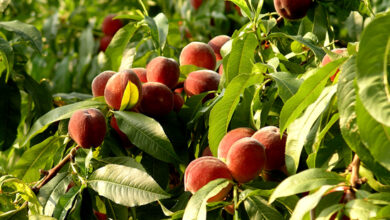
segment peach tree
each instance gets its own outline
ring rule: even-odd
[[[0,126],[0,217],[6,219],[273,219],[390,219],[390,160],[388,155],[390,143],[390,102],[389,95],[390,25],[389,2],[379,0],[223,0],[135,1],[128,4],[118,1],[97,3],[91,0],[81,2],[44,0],[45,4],[27,1],[3,1],[0,5],[4,20],[0,21],[0,99],[2,115]]]

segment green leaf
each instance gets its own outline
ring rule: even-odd
[[[303,81],[304,80],[298,79],[291,74],[290,73],[282,72],[276,72],[269,75],[275,80],[279,91],[279,94],[284,103],[290,98],[294,95],[295,95]]]
[[[319,69],[316,73],[312,75],[303,82],[296,94],[289,99],[285,104],[282,109],[280,115],[280,128],[282,134],[288,126],[297,118],[298,118],[305,109],[318,98],[326,84],[330,76],[332,76],[342,62],[343,63],[346,59],[342,58],[337,60],[336,60]]]
[[[145,172],[138,169],[120,165],[109,164],[94,171],[88,180],[88,184],[100,195],[105,197],[119,204],[130,207],[143,205],[162,199],[171,197],[156,183],[154,179]]]
[[[319,190],[312,194],[306,196],[299,200],[299,201],[296,206],[290,219],[293,220],[302,220],[306,214],[316,207],[318,203],[319,203],[323,196],[329,189],[333,187],[334,186],[324,185],[326,186],[322,186]]]
[[[238,6],[239,6],[239,7],[243,12],[243,14],[251,20],[252,20],[252,14],[245,0],[229,0],[232,2]]]
[[[288,133],[286,145],[286,165],[288,170],[290,174],[295,174],[298,167],[301,154],[303,148],[306,141],[306,139],[310,132],[312,127],[329,105],[336,92],[337,86],[331,86],[325,88],[322,92],[318,98],[313,104],[309,105],[301,117],[292,122],[288,127]]]
[[[213,155],[217,155],[217,151],[218,147],[220,141],[226,133],[229,126],[230,121],[237,106],[240,100],[240,97],[243,93],[246,88],[259,82],[261,82],[263,77],[262,74],[242,74],[234,78],[231,83],[227,87],[223,97],[214,107],[211,111],[209,119],[209,133],[208,137],[211,151],[212,151]]]
[[[68,186],[72,179],[72,177],[65,172],[61,173],[59,173],[51,180],[39,190],[38,197],[38,199],[40,203],[43,207],[43,214],[49,216],[51,216],[53,213],[57,203],[62,195],[66,192]]]
[[[322,210],[320,214],[317,216],[316,220],[326,220],[330,219],[332,215],[333,215],[337,212],[341,210],[344,206],[343,204],[337,204],[330,206]]]
[[[326,54],[325,51],[321,48],[317,46],[311,41],[301,36],[293,36],[283,33],[272,33],[267,37],[270,38],[279,38],[283,37],[284,38],[288,38],[292,40],[297,41],[311,49],[314,53],[316,57],[321,61]]]
[[[276,198],[283,197],[293,195],[299,193],[310,191],[318,188],[324,185],[336,185],[346,180],[341,176],[336,173],[326,171],[323,169],[316,168],[303,171],[302,172],[289,177],[279,184],[269,199],[269,203],[272,203]]]
[[[174,150],[172,145],[165,133],[162,127],[158,122],[151,118],[139,113],[132,112],[116,111],[114,113],[119,127],[122,132],[124,132],[132,143],[139,148],[152,156],[162,161],[169,163],[176,163],[180,161],[179,157],[177,155]]]
[[[168,33],[169,24],[167,18],[163,13],[159,13],[158,15],[153,18],[153,19],[147,16],[145,16],[145,20],[148,25],[150,29],[152,38],[156,48],[161,51],[162,51],[165,45]]]
[[[207,200],[212,197],[219,193],[219,192],[230,184],[228,180],[224,179],[217,179],[212,181],[211,181],[200,189],[192,196],[187,205],[184,212],[183,220],[201,220],[206,219],[207,213],[206,204],[207,206]]]
[[[59,220],[63,220],[66,219],[68,211],[73,207],[74,201],[77,197],[77,196],[81,194],[82,189],[80,187],[76,186],[74,186],[65,194],[61,196],[55,206],[53,217],[54,217]]]
[[[126,156],[127,157],[123,156],[124,157],[107,157],[103,158],[100,160],[98,161],[108,164],[114,164],[121,165],[129,167],[138,169],[142,171],[146,171],[144,167],[138,162],[134,159],[130,157]]]
[[[87,101],[83,101],[68,105],[60,107],[54,109],[42,116],[36,121],[34,123],[30,130],[26,136],[26,139],[23,145],[26,145],[31,138],[44,131],[51,123],[65,119],[70,118],[72,114],[76,111],[80,109],[95,108],[103,108],[107,106],[104,102],[92,100],[85,100]]]
[[[32,25],[28,24],[15,20],[13,21],[6,21],[0,22],[0,28],[2,28],[8,31],[13,32],[25,40],[29,42],[30,42],[34,49],[35,49],[39,52],[42,52],[42,40],[41,33]]]
[[[390,205],[390,192],[380,192],[382,193],[378,193],[370,194],[367,198],[367,200],[373,203],[377,204]]]
[[[14,167],[12,173],[24,181],[28,183],[36,181],[40,179],[40,169],[44,170],[43,169],[52,163],[52,156],[62,145],[58,142],[61,138],[54,136],[50,136],[49,138],[25,151]]]
[[[268,220],[266,219],[273,220],[284,219],[282,215],[274,208],[268,204],[266,200],[259,196],[252,196],[244,200],[245,209],[250,219],[261,219]]]
[[[386,156],[383,152],[387,152],[390,144],[390,127],[384,125],[376,121],[367,111],[362,102],[360,97],[357,97],[356,106],[357,121],[359,128],[361,140],[365,144],[375,160],[377,161],[388,170],[390,171],[390,158]]]
[[[376,217],[380,209],[380,207],[373,204],[363,199],[357,199],[350,201],[346,204],[345,209],[345,213],[352,219],[370,219]]]
[[[111,64],[111,69],[117,71],[119,68],[121,64],[122,57],[127,45],[136,32],[139,28],[140,27],[138,24],[130,23],[118,30],[118,31],[114,36],[111,41],[105,52],[105,53],[109,60]]]
[[[115,220],[128,219],[128,207],[122,206],[115,203],[108,199],[105,199],[105,203],[107,218]]]
[[[5,79],[6,83],[7,82],[10,75],[12,68],[13,70],[14,59],[14,55],[13,50],[9,43],[7,41],[0,37],[0,54],[2,58],[2,61],[7,71]],[[0,78],[1,76],[3,71],[0,72]]]
[[[231,51],[226,65],[224,65],[224,73],[223,77],[225,78],[225,85],[227,86],[237,75],[245,73],[251,73],[253,65],[254,59],[254,52],[257,46],[258,46],[258,42],[254,34],[250,33],[238,38],[233,39]]]
[[[363,31],[356,62],[357,64],[357,84],[359,88],[359,95],[364,106],[373,118],[385,126],[390,127],[390,113],[389,82],[389,75],[388,71],[390,48],[390,29],[388,28],[390,25],[390,14],[378,17],[368,24],[368,26]]]
[[[5,76],[1,76],[0,81],[0,113],[4,116],[0,118],[0,151],[4,151],[10,148],[13,144],[17,136],[17,129],[21,119],[21,95],[19,89],[13,80],[8,80],[7,84],[4,80]]]
[[[122,97],[120,108],[120,111],[126,110],[130,110],[132,108],[137,104],[140,97],[138,89],[138,87],[133,83],[129,80],[126,87]]]

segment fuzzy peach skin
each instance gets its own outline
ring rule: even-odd
[[[216,57],[213,50],[208,44],[201,42],[191,42],[182,49],[180,56],[180,65],[193,65],[204,68],[212,70],[214,70],[216,66]]]
[[[142,83],[146,83],[147,82],[146,69],[141,67],[137,67],[139,68],[134,68],[130,69],[133,70],[135,72]]]
[[[302,18],[306,15],[312,3],[312,0],[274,0],[274,5],[275,9],[279,15],[285,18],[290,20],[294,20]]]
[[[99,47],[101,51],[105,51],[109,45],[112,39],[112,36],[104,35],[106,36],[103,36],[100,40],[100,47]]]
[[[104,115],[97,109],[92,108],[90,109],[83,109],[75,111],[72,115],[69,122],[68,127],[68,131],[71,138],[79,145],[84,148],[96,147],[100,145],[103,141],[106,133],[106,123]]]
[[[121,106],[122,98],[127,85],[129,81],[130,81],[136,85],[138,89],[139,94],[139,98],[137,104],[133,107],[136,107],[139,102],[141,101],[142,97],[142,86],[141,82],[135,72],[129,69],[117,73],[108,80],[104,91],[104,95],[106,103],[111,107],[116,110],[119,110]]]
[[[107,82],[115,73],[114,71],[105,71],[101,73],[94,78],[91,85],[92,91],[93,96],[96,97],[100,96],[104,96],[104,92]]]
[[[154,117],[158,117],[166,115],[172,111],[174,107],[174,96],[172,91],[165,85],[161,83],[155,82],[147,82],[142,85],[142,92],[143,96],[140,105],[140,111],[146,115]]]
[[[259,141],[265,148],[266,155],[267,157],[267,161],[265,165],[265,170],[273,170],[280,169],[285,163],[285,148],[286,144],[287,134],[283,134],[282,138],[280,138],[280,129],[274,126],[266,126],[257,131],[252,137]]]
[[[229,36],[225,35],[219,35],[210,40],[208,43],[213,50],[216,57],[216,61],[218,61],[222,59],[222,57],[220,51],[223,45],[231,39]]]
[[[172,93],[174,94],[174,108],[173,108],[175,112],[179,112],[184,104],[184,100],[181,94],[180,94],[176,92]]]
[[[257,177],[260,173],[264,167],[266,160],[265,148],[262,144],[255,139],[250,137],[245,137],[235,142],[231,147],[227,155],[226,164],[232,175],[235,180],[240,183],[245,183],[250,181]]]
[[[147,81],[150,82],[158,82],[164,84],[170,88],[171,89],[173,89],[177,84],[179,79],[180,73],[180,71],[179,64],[173,59],[160,56],[153,59],[148,63],[146,68],[147,72]]]
[[[184,180],[184,186],[186,191],[189,191],[194,194],[196,192],[205,185],[211,181],[216,179],[223,178],[230,180],[232,180],[232,177],[225,163],[214,157],[208,156],[204,156],[192,161],[187,167],[185,171]],[[229,184],[228,186],[223,189],[216,195],[210,198],[208,201],[209,202],[221,201],[230,191],[233,185]]]
[[[220,79],[220,75],[214,71],[208,70],[199,70],[190,73],[184,82],[184,89],[186,93],[189,97],[195,95],[197,95],[204,92],[217,90],[218,88],[219,83]]]
[[[231,130],[225,134],[225,135],[221,140],[218,147],[218,158],[221,159],[226,159],[227,157],[228,152],[231,146],[237,141],[245,137],[251,137],[255,132],[253,129],[245,127],[240,127],[242,128],[238,128]]]
[[[121,20],[117,19],[114,20],[113,18],[117,15],[113,14],[109,14],[111,15],[107,15],[103,21],[102,26],[102,30],[105,35],[113,36],[123,25],[123,23]]]

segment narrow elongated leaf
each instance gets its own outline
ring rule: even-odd
[[[134,168],[139,169],[143,171],[145,171],[145,168],[139,163],[134,159],[130,157],[126,156],[122,156],[124,157],[107,157],[102,159],[101,161],[108,164],[115,164],[122,165]]]
[[[154,157],[165,162],[172,163],[176,163],[180,161],[162,127],[158,122],[151,118],[139,113],[132,112],[116,111],[114,113],[119,127],[122,132],[124,132],[132,143],[142,150]]]
[[[207,211],[206,207],[207,201],[210,198],[214,196],[218,193],[223,189],[228,186],[229,182],[228,180],[224,179],[217,179],[210,182],[197,191],[191,198],[186,207],[184,213],[183,220],[201,220],[206,219]]]
[[[252,16],[251,12],[245,0],[230,0],[239,7],[244,13],[248,18],[251,18]]]
[[[244,201],[245,208],[247,213],[251,220],[252,219],[261,219],[268,220],[266,219],[273,220],[284,219],[282,215],[274,208],[268,204],[266,200],[265,200],[259,196],[251,196]]]
[[[150,29],[152,38],[155,45],[157,49],[161,50],[164,48],[166,41],[167,38],[169,25],[168,20],[164,14],[163,13],[159,13],[158,15],[153,18],[147,17],[146,15],[145,20],[148,25]]]
[[[66,191],[68,186],[71,181],[72,177],[65,172],[64,173],[60,173],[58,174],[50,181],[39,190],[38,199],[40,203],[43,207],[43,214],[49,216],[51,216],[53,213],[57,203],[60,198]]]
[[[376,217],[380,209],[380,207],[373,204],[363,199],[356,199],[347,203],[345,207],[345,211],[350,218],[353,219],[370,219]]]
[[[0,113],[4,116],[0,118],[0,151],[6,150],[10,148],[14,142],[17,136],[17,129],[21,119],[21,95],[19,89],[16,84],[10,79],[6,84],[5,80],[5,76],[0,77]]]
[[[246,88],[259,82],[261,82],[263,76],[260,74],[241,74],[234,79],[227,87],[223,97],[214,107],[211,111],[209,121],[209,133],[208,137],[211,151],[212,151],[213,155],[217,155],[217,151],[218,147],[220,141],[226,133],[231,119],[234,112],[240,100],[240,97],[243,93]]]
[[[40,169],[44,169],[48,164],[52,163],[52,155],[62,146],[59,142],[60,138],[55,136],[51,136],[44,141],[30,148],[24,152],[22,156],[16,164],[13,170],[13,174],[27,183],[39,180],[40,176]]]
[[[369,24],[363,31],[361,41],[359,45],[359,51],[357,57],[357,82],[359,89],[359,95],[364,106],[373,118],[385,126],[390,127],[390,115],[389,74],[388,70],[390,50],[390,29],[388,28],[390,24],[390,14],[383,16],[379,16],[371,22]]]
[[[257,48],[258,42],[254,34],[250,33],[251,34],[246,34],[242,37],[233,39],[232,48],[226,65],[224,65],[224,69],[225,85],[227,86],[237,75],[245,73],[251,73],[253,65],[254,59],[254,53],[256,46]]]
[[[336,92],[337,86],[332,86],[330,87],[326,87],[316,101],[307,108],[302,116],[291,123],[288,128],[289,133],[288,133],[286,145],[286,165],[288,170],[290,174],[296,173],[299,163],[301,153],[306,140],[306,138],[309,134],[312,127],[328,106]]]
[[[271,196],[268,202],[272,203],[276,198],[283,197],[293,195],[299,193],[310,191],[318,188],[324,185],[336,185],[346,180],[341,176],[336,173],[326,171],[325,169],[313,168],[315,169],[310,169],[294,175],[289,177],[279,184]]]
[[[383,167],[372,155],[368,148],[361,143],[360,134],[357,121],[357,116],[355,108],[356,104],[356,69],[356,58],[357,57],[353,56],[341,67],[341,71],[339,76],[337,96],[338,98],[338,108],[340,115],[340,128],[344,139],[351,149],[358,154],[361,161],[371,170],[378,176],[385,177],[390,176],[390,172]]]
[[[80,187],[76,186],[74,186],[65,194],[61,196],[56,204],[53,215],[56,219],[60,220],[64,220],[66,217],[68,212],[72,207],[74,202],[78,195],[80,195],[82,189]]]
[[[306,39],[301,36],[293,36],[283,33],[273,33],[268,36],[270,38],[278,38],[280,37],[289,38],[292,40],[298,41],[299,43],[303,44],[312,50],[316,57],[321,61],[326,54],[325,51],[321,48],[315,45],[313,42]]]
[[[119,69],[121,62],[123,54],[127,45],[136,32],[139,28],[139,24],[130,23],[118,30],[118,31],[114,36],[109,45],[105,53],[107,56],[111,64],[111,69],[115,71]]]
[[[326,220],[330,219],[332,215],[339,211],[343,208],[343,205],[341,204],[337,204],[330,206],[322,210],[320,214],[318,215],[316,219],[319,220]]]
[[[333,187],[334,186],[324,185],[326,186],[322,186],[319,190],[312,194],[306,196],[300,200],[299,201],[296,206],[290,219],[293,220],[302,220],[306,213],[307,214],[311,210],[315,208],[320,201],[323,196],[329,189]]]
[[[276,72],[269,75],[276,81],[276,82],[279,92],[279,94],[282,99],[284,103],[295,94],[298,90],[303,81],[303,80],[295,78],[294,76],[289,73],[283,72]]]
[[[32,25],[28,24],[15,20],[13,21],[6,21],[0,22],[0,28],[7,29],[5,30],[13,32],[18,35],[25,40],[30,42],[34,49],[35,49],[39,52],[43,51],[42,50],[42,40],[41,33]]]
[[[154,179],[145,172],[138,169],[120,165],[109,164],[96,170],[89,178],[88,183],[92,188],[101,195],[119,204],[126,206],[138,206],[143,205],[162,199],[168,198],[171,196],[163,190],[155,181]]]
[[[280,127],[281,133],[297,118],[298,118],[305,109],[318,98],[326,84],[329,79],[329,77],[333,75],[336,70],[346,59],[345,58],[341,58],[330,63],[320,69],[314,74],[304,81],[295,95],[290,98],[284,105],[280,114]]]
[[[4,65],[7,70],[5,78],[4,78],[6,82],[7,82],[14,64],[14,55],[13,50],[9,43],[5,40],[2,38],[0,38],[0,54],[2,57],[2,61]],[[0,71],[0,78],[2,74]]]
[[[24,145],[28,143],[29,140],[39,133],[43,132],[51,123],[61,120],[65,119],[70,118],[72,114],[76,111],[80,109],[93,108],[103,108],[107,106],[104,102],[92,100],[87,100],[85,101],[79,102],[72,104],[56,108],[48,112],[42,116],[36,121],[34,123],[27,135],[25,140]]]
[[[376,161],[377,161],[388,170],[390,171],[390,158],[386,156],[383,152],[387,152],[390,144],[390,127],[384,125],[375,120],[367,111],[363,105],[361,99],[357,96],[356,109],[357,117],[357,121],[359,128],[361,139]]]

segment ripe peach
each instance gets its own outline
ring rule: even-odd
[[[150,82],[157,82],[162,83],[169,87],[171,89],[173,89],[176,85],[178,81],[180,75],[180,71],[179,64],[174,60],[170,58],[160,56],[151,60],[148,64],[146,68],[147,72],[147,81]]]
[[[112,115],[110,122],[111,127],[115,130],[119,137],[123,146],[123,147],[128,148],[132,147],[133,145],[128,138],[127,135],[120,130],[115,117],[113,116]]]
[[[108,36],[107,35],[103,36],[100,40],[100,49],[101,51],[105,51],[109,45],[112,39],[112,36]]]
[[[187,167],[185,171],[184,180],[184,186],[186,191],[189,191],[194,194],[196,192],[205,185],[211,181],[220,178],[224,178],[232,181],[232,177],[225,163],[214,157],[209,156],[205,156],[192,161]],[[232,187],[230,183],[226,188],[222,189],[218,194],[208,200],[208,202],[213,202],[222,200],[228,194]]]
[[[134,68],[130,69],[133,70],[135,72],[142,83],[146,83],[147,81],[147,76],[146,72],[147,73],[145,68],[140,67],[138,68]]]
[[[293,20],[302,18],[307,15],[306,14],[309,9],[312,2],[312,0],[274,0],[274,6],[278,14],[283,17],[287,19]]]
[[[93,210],[93,212],[95,216],[98,220],[107,220],[107,215],[103,213],[99,212],[95,210]]]
[[[191,42],[182,49],[180,56],[180,65],[193,65],[204,68],[212,70],[214,70],[216,66],[216,57],[213,50],[208,44],[201,42]]]
[[[226,164],[235,180],[240,183],[245,183],[250,181],[259,175],[264,167],[266,160],[265,148],[262,144],[255,139],[251,137],[246,137],[237,141],[233,144],[228,152],[226,160]]]
[[[105,71],[101,73],[94,78],[91,85],[92,91],[93,96],[95,97],[100,96],[104,96],[104,90],[106,86],[107,82],[115,73],[114,71]]]
[[[96,147],[100,145],[103,141],[106,133],[106,123],[104,115],[97,109],[92,108],[90,109],[83,109],[75,111],[72,115],[69,122],[68,127],[68,131],[72,139],[79,145],[84,148]]]
[[[105,88],[104,93],[105,100],[108,105],[116,110],[120,109],[123,96],[127,85],[130,80],[138,89],[138,91],[139,95],[138,100],[135,106],[139,103],[142,97],[142,86],[141,82],[136,74],[131,70],[124,70],[112,76],[112,77],[108,80]]]
[[[191,4],[194,8],[196,11],[201,5],[203,0],[191,0]]]
[[[223,45],[230,40],[230,37],[226,35],[219,35],[210,40],[208,43],[213,50],[216,57],[216,61],[218,61],[222,59],[222,57],[220,53],[220,50]]]
[[[231,205],[224,206],[224,210],[231,215],[234,215],[235,209],[234,208],[234,204],[229,204]]]
[[[175,92],[173,93],[174,97],[174,108],[173,108],[175,112],[179,112],[184,104],[184,100],[182,96],[179,93]]]
[[[123,25],[123,23],[121,20],[117,19],[113,20],[113,18],[117,15],[111,14],[105,17],[102,24],[102,30],[105,35],[113,36]]]
[[[208,146],[205,148],[204,149],[202,152],[202,156],[201,154],[202,157],[207,156],[213,156],[209,146]]]
[[[324,66],[332,61],[331,57],[327,54],[326,54],[322,60],[321,65],[322,66]],[[332,50],[332,52],[339,54],[343,54],[347,53],[347,48],[340,48]],[[334,79],[339,72],[339,69],[338,69],[335,74],[330,77],[330,78],[333,83]]]
[[[244,138],[245,137],[251,137],[255,132],[253,129],[244,127],[240,127],[242,128],[238,128],[231,130],[227,133],[225,135],[221,140],[218,147],[218,158],[222,159],[226,159],[227,157],[228,152],[233,144],[240,139]]]
[[[223,74],[223,70],[224,72],[223,68],[223,64],[222,63],[219,67],[218,73],[221,77]]]
[[[187,95],[190,96],[197,95],[204,92],[216,90],[218,89],[218,87],[220,79],[220,75],[214,71],[210,70],[199,70],[190,73],[184,83],[184,89]]]
[[[174,104],[174,97],[172,91],[165,85],[161,83],[155,82],[147,82],[142,85],[142,90],[143,95],[140,106],[140,111],[148,116],[157,117],[163,116],[167,114],[173,110]]]
[[[252,137],[259,141],[265,148],[266,155],[267,157],[267,161],[265,165],[265,170],[275,170],[281,168],[285,163],[285,148],[287,136],[286,134],[283,134],[282,139],[280,137],[280,129],[274,126],[267,126],[262,128],[255,133],[254,133]]]

